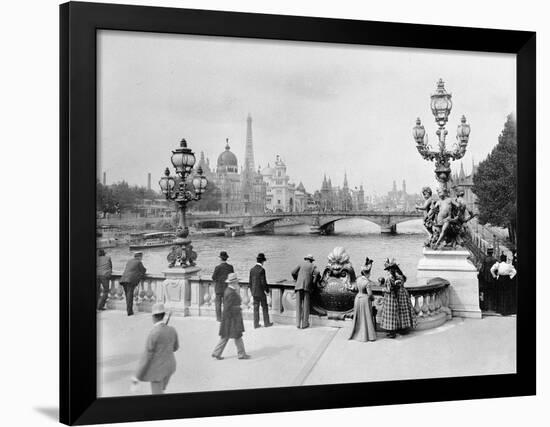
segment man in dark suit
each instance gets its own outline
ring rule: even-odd
[[[128,316],[133,315],[133,305],[134,291],[137,286],[145,276],[146,270],[142,263],[143,253],[141,252],[136,252],[133,259],[129,260],[126,265],[122,276],[119,283],[123,286],[125,293],[127,308],[127,312]]]
[[[110,256],[106,254],[103,249],[99,249],[98,254],[96,265],[96,273],[97,295],[97,311],[105,310],[105,304],[108,297],[111,276],[112,274],[112,262]]]
[[[223,315],[219,330],[220,340],[212,353],[212,357],[218,360],[223,360],[222,353],[229,339],[234,339],[238,354],[238,359],[248,359],[251,357],[246,353],[242,336],[244,329],[244,324],[241,309],[241,298],[239,294],[239,281],[236,273],[229,273],[227,280],[227,286],[224,292]]]
[[[309,327],[310,301],[310,293],[313,289],[319,277],[319,273],[316,267],[313,263],[314,259],[312,255],[308,254],[304,259],[305,260],[292,270],[291,275],[296,282],[295,284],[296,306],[296,324],[297,328],[301,329]]]
[[[173,353],[178,350],[179,346],[177,331],[172,327],[167,325],[164,320],[165,312],[164,304],[158,303],[153,305],[152,312],[154,326],[149,335],[146,342],[146,347],[138,366],[135,376],[132,381],[136,385],[138,381],[151,382],[151,394],[162,394],[165,390],[170,378],[176,370],[176,361]]]
[[[227,286],[226,281],[229,274],[234,272],[233,266],[227,263],[228,255],[226,251],[221,251],[219,256],[221,260],[219,265],[215,267],[212,277],[212,279],[215,283],[215,302],[216,318],[218,322],[221,322],[222,314],[222,303],[224,296],[224,292]]]
[[[478,275],[480,298],[480,305],[482,310],[496,310],[496,295],[495,288],[496,282],[491,273],[491,269],[496,262],[497,264],[497,259],[493,256],[494,250],[491,246],[487,250],[487,255],[482,262]]]
[[[269,292],[266,279],[266,274],[263,265],[266,260],[265,254],[261,253],[257,257],[257,263],[250,271],[249,281],[251,292],[253,299],[254,328],[260,328],[259,319],[259,306],[262,306],[264,325],[265,327],[269,327],[274,324],[270,322],[267,301],[267,295]]]

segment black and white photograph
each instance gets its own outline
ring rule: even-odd
[[[2,76],[3,160],[2,249],[4,292],[2,340],[3,394],[2,425],[40,427],[54,424],[205,427],[374,426],[516,427],[546,417],[550,393],[549,287],[545,285],[550,229],[547,225],[550,145],[545,113],[550,87],[546,82],[550,33],[543,2],[416,1],[394,0],[384,2],[284,0],[31,0],[2,3]]]
[[[106,29],[97,31],[97,170],[96,183],[97,309],[97,394],[99,398],[169,393],[180,393],[509,374],[516,373],[517,258],[517,193],[516,56],[512,54],[120,31]]]

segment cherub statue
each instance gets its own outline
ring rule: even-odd
[[[422,194],[425,199],[423,204],[414,206],[416,210],[424,211],[424,220],[423,225],[430,236],[433,232],[432,228],[433,226],[433,215],[429,215],[433,205],[435,202],[433,198],[432,191],[430,187],[427,186],[422,188]]]
[[[171,250],[167,256],[167,260],[169,263],[168,267],[172,268],[174,267],[176,263],[181,261],[181,257],[183,253],[181,246],[175,245],[171,247]]]

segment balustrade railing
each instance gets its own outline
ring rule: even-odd
[[[451,318],[451,311],[449,307],[449,283],[443,283],[434,285],[416,286],[406,287],[409,293],[413,307],[420,323],[440,319],[446,320]],[[215,316],[215,301],[216,297],[213,280],[196,277],[187,280],[183,294],[184,306],[189,310],[185,313],[201,316]],[[270,314],[276,321],[292,323],[295,315],[295,307],[294,285],[292,281],[282,281],[269,284],[269,293],[267,297]],[[165,297],[163,285],[166,277],[158,275],[147,275],[134,290],[134,311],[151,311],[151,306],[156,302],[165,302]],[[125,294],[120,281],[121,273],[114,273],[111,278],[106,307],[110,309],[118,309],[122,310],[126,309]],[[253,314],[253,298],[250,291],[249,282],[239,282],[243,316],[246,319],[251,319]],[[381,286],[374,285],[373,290],[374,300],[373,305],[378,309],[378,317],[382,312],[384,290]]]

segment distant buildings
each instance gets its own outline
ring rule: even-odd
[[[265,203],[266,210],[272,212],[293,212],[297,210],[296,193],[296,189],[295,184],[290,183],[290,178],[286,171],[286,166],[281,157],[277,154],[273,168],[268,162],[268,166],[261,171],[262,178],[266,184],[267,188]],[[301,209],[301,201],[300,206]]]
[[[451,180],[450,184],[451,188],[462,187],[465,193],[464,198],[469,210],[475,213],[478,213],[477,202],[477,196],[473,193],[472,188],[474,184],[473,179],[477,171],[478,166],[472,162],[472,172],[468,175],[465,174],[463,163],[461,162],[460,166],[460,170],[458,173],[456,172],[451,176]]]
[[[225,150],[218,157],[215,172],[211,169],[209,160],[205,160],[202,151],[198,165],[202,167],[205,177],[215,184],[220,189],[220,214],[252,214],[265,213],[266,186],[259,171],[254,171],[254,160],[252,136],[252,119],[249,114],[247,118],[247,132],[245,152],[245,164],[239,173],[237,156],[230,150],[229,142],[226,138]]]
[[[397,189],[396,181],[394,179],[392,189],[386,195],[380,196],[373,196],[371,199],[371,208],[374,210],[407,211],[414,211],[417,204],[421,202],[422,198],[419,194],[411,194],[407,193],[406,183],[403,179],[401,189]]]
[[[350,189],[348,184],[347,175],[345,172],[342,187],[332,185],[332,181],[324,175],[320,190],[314,191],[313,200],[318,209],[322,211],[341,211],[364,210],[366,207],[364,190],[362,184],[359,189]]]

